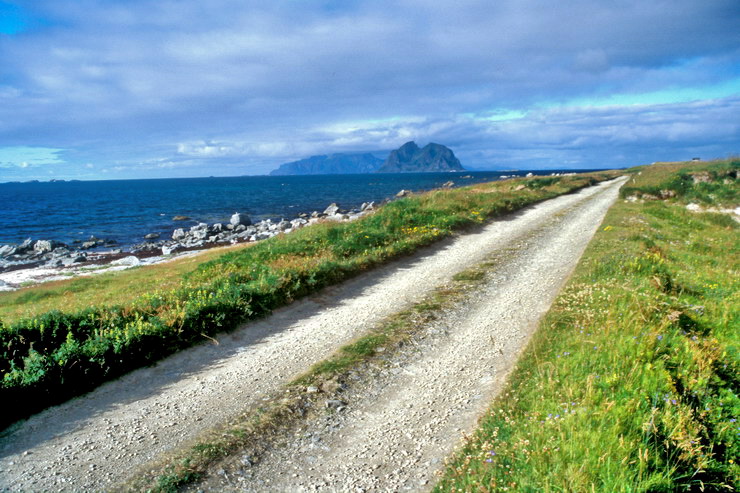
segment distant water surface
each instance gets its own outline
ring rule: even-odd
[[[337,202],[343,210],[358,207],[364,202],[379,201],[393,196],[401,189],[420,191],[439,187],[449,179],[460,185],[496,180],[513,172],[464,172],[460,173],[430,173],[296,176],[258,176],[174,179],[10,183],[0,184],[0,244],[18,243],[26,239],[52,239],[68,243],[93,236],[115,240],[124,246],[140,242],[146,234],[156,232],[168,237],[174,228],[191,226],[199,222],[227,222],[234,212],[245,212],[254,220],[292,218],[303,212],[322,211],[332,202]],[[189,216],[192,221],[176,222],[171,219],[177,215]],[[532,172],[536,174],[551,174],[554,170]],[[528,171],[518,171],[521,176]]]

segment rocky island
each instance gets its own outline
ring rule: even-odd
[[[431,172],[450,172],[465,171],[451,149],[441,144],[431,143],[421,148],[413,141],[406,143],[398,149],[392,151],[385,161],[370,152],[360,153],[339,153],[327,155],[319,155],[283,164],[271,172],[270,176],[339,174],[392,173]]]
[[[349,154],[337,153],[329,155],[318,155],[296,161],[282,164],[279,168],[270,172],[270,176],[301,175],[342,174],[353,174],[370,173],[374,172],[383,164],[383,160],[370,153],[359,153]]]
[[[383,173],[433,172],[450,172],[465,171],[460,162],[455,156],[452,150],[443,145],[432,143],[427,144],[424,148],[419,148],[415,142],[411,141],[406,143],[398,149],[391,152],[386,160],[376,172]]]

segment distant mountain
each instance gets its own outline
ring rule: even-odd
[[[371,173],[376,171],[382,165],[383,160],[370,153],[356,153],[354,154],[341,154],[319,155],[296,161],[282,164],[278,169],[274,170],[269,174],[272,176],[299,175],[334,174],[350,174]]]
[[[443,145],[431,143],[420,149],[415,142],[412,141],[405,144],[396,150],[392,151],[384,163],[377,171],[383,173],[428,172],[466,171],[450,149]]]

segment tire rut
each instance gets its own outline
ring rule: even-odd
[[[477,231],[443,241],[412,256],[392,262],[381,268],[275,311],[273,315],[218,337],[217,344],[208,343],[176,354],[152,367],[135,371],[84,396],[47,410],[9,428],[0,436],[0,490],[106,490],[125,481],[132,471],[189,442],[202,433],[279,391],[282,385],[380,321],[416,301],[456,273],[482,261],[492,252],[515,244],[521,238],[551,221],[554,216],[580,203],[609,203],[622,181],[618,179],[540,203],[494,221]],[[591,233],[577,232],[586,244],[598,222],[594,215],[586,228]],[[537,289],[539,275],[536,270],[530,273]],[[563,281],[553,281],[552,291]],[[514,339],[523,338],[518,332]]]
[[[618,186],[613,186],[556,218],[554,222],[520,243],[517,252],[498,266],[474,295],[439,319],[414,346],[350,387],[343,399],[348,404],[342,412],[330,412],[309,423],[253,466],[247,466],[237,457],[218,466],[202,484],[194,485],[191,491],[423,491],[432,487],[446,457],[452,454],[464,435],[472,432],[477,421],[503,386],[520,353],[569,276],[608,209],[617,197]]]

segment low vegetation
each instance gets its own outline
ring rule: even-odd
[[[88,307],[130,303],[142,295],[157,290],[170,290],[179,286],[184,275],[196,269],[199,265],[222,255],[225,249],[243,249],[251,244],[238,244],[238,245],[204,251],[197,254],[150,266],[131,268],[127,270],[86,275],[64,280],[52,281],[15,291],[0,292],[0,317],[7,325],[23,318],[32,318],[56,309],[71,311],[81,310]],[[91,268],[92,273],[97,268]]]
[[[727,214],[686,210],[689,202],[705,208],[738,207],[738,159],[708,163],[677,163],[638,168],[622,192],[623,198],[610,210],[569,283],[541,325],[513,373],[504,393],[495,401],[475,432],[449,464],[435,491],[735,491],[740,477],[740,395],[740,311],[738,223]]]
[[[372,368],[384,365],[388,358],[423,331],[446,309],[460,302],[484,280],[487,271],[495,266],[495,262],[487,262],[462,272],[451,282],[434,290],[423,299],[404,310],[388,317],[364,335],[338,349],[334,354],[312,366],[309,370],[286,385],[286,392],[262,402],[257,409],[246,410],[227,424],[210,430],[198,438],[195,444],[166,458],[156,468],[149,465],[121,489],[128,491],[145,491],[154,493],[175,492],[204,478],[209,471],[216,469],[236,454],[258,463],[264,449],[269,449],[273,438],[295,432],[302,422],[326,410],[320,403],[328,398],[341,399],[351,375],[361,374],[365,378],[372,374]],[[312,386],[317,392],[305,392]]]
[[[202,341],[219,331],[230,330],[247,320],[264,315],[296,298],[341,281],[391,259],[408,253],[451,235],[454,231],[479,224],[489,218],[613,177],[613,172],[564,177],[517,190],[522,181],[502,182],[433,192],[390,203],[376,213],[351,223],[325,223],[261,242],[252,247],[230,252],[203,264],[161,287],[140,291],[132,298],[123,296],[113,302],[71,310],[65,308],[65,297],[56,297],[56,303],[45,305],[50,311],[0,323],[0,396],[4,402],[17,403],[3,414],[1,426],[30,413],[90,390],[101,383],[136,368],[150,364],[180,349]],[[121,289],[115,281],[101,289]],[[17,296],[32,296],[24,292]]]

